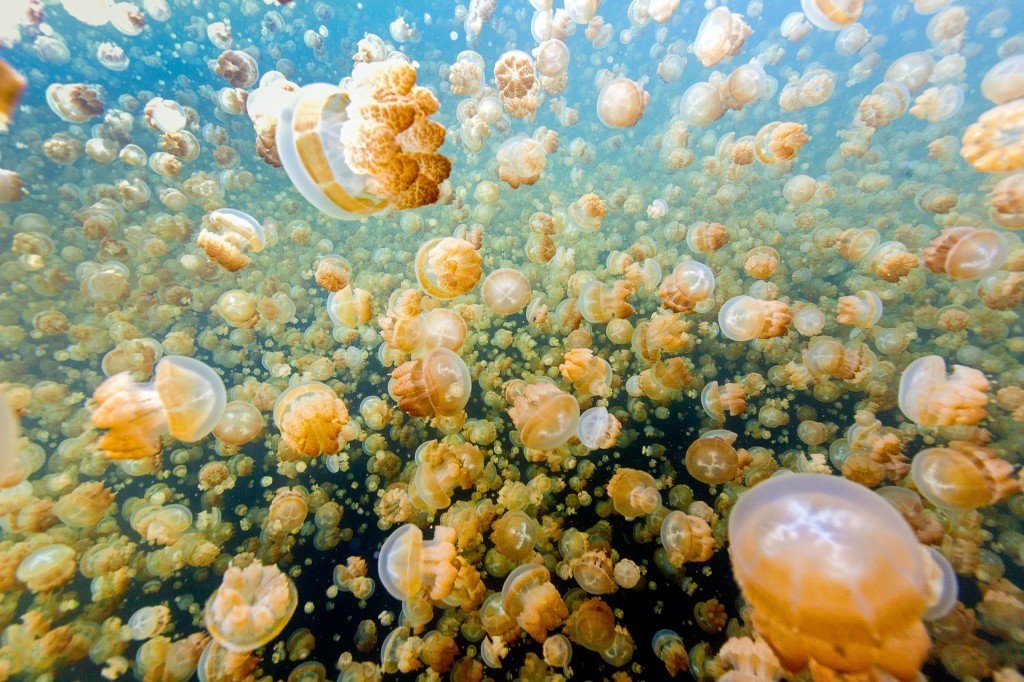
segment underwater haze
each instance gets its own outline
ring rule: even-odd
[[[1020,0],[364,0],[0,0],[0,680],[272,681],[465,680],[1024,680],[1024,9]]]

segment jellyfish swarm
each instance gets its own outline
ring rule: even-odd
[[[525,447],[537,450],[548,450],[556,448],[564,443],[575,434],[580,416],[579,406],[576,398],[559,389],[551,382],[543,380],[526,386],[511,400],[512,404],[508,411],[519,433],[520,439]]]
[[[388,208],[401,210],[435,203],[439,196],[438,185],[449,177],[451,162],[435,150],[444,142],[445,128],[428,118],[440,108],[436,99],[427,89],[415,85],[417,73],[411,64],[397,60],[357,64],[350,79],[337,86],[321,83],[308,85],[295,92],[280,111],[276,131],[276,144],[283,168],[294,185],[313,206],[333,217],[352,221]]]
[[[274,565],[265,566],[258,563],[252,563],[243,569],[235,566],[228,568],[223,577],[221,584],[208,600],[205,609],[205,624],[212,637],[227,650],[237,653],[252,651],[272,640],[284,629],[295,611],[298,601],[296,588],[290,579]]]
[[[146,458],[160,452],[160,437],[166,433],[183,442],[196,442],[210,433],[221,419],[226,403],[226,390],[220,377],[206,364],[189,357],[170,355],[165,357],[156,365],[154,382],[145,384],[136,383],[127,371],[110,377],[97,388],[93,396],[95,406],[91,418],[93,426],[108,430],[99,440],[99,446],[108,458],[118,460],[133,460]]]
[[[267,237],[261,224],[249,214],[237,210],[224,208],[213,211],[203,218],[203,226],[197,238],[197,245],[213,260],[229,271],[235,272],[244,268],[251,262],[245,251],[257,252],[262,251],[267,245]]]
[[[468,368],[465,363],[458,355],[444,347],[438,347],[429,351],[421,358],[405,362],[394,369],[388,386],[389,392],[403,411],[415,417],[450,416],[460,413],[468,402],[471,390],[471,380]]]
[[[936,354],[916,359],[904,370],[899,383],[898,403],[902,413],[919,426],[975,425],[985,418],[989,383],[981,371],[961,365],[953,365],[953,372],[947,377],[945,361]]]
[[[771,646],[787,669],[797,671],[812,662],[840,673],[869,673],[876,667],[900,679],[912,679],[920,669],[931,643],[921,620],[927,607],[928,591],[919,544],[911,528],[895,509],[872,491],[842,478],[817,474],[783,474],[760,483],[740,497],[729,517],[730,556],[735,577],[752,611],[752,621],[756,630]]]

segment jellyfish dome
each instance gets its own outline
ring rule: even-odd
[[[248,652],[260,647],[277,637],[290,620],[298,603],[297,592],[293,582],[274,565],[265,566],[255,562],[243,568],[231,567],[225,572],[220,586],[207,601],[205,609],[205,623],[210,635],[224,648],[237,653]]]
[[[904,370],[899,383],[898,402],[901,412],[915,423],[924,426],[975,425],[985,417],[985,407],[988,402],[988,392],[989,383],[981,371],[962,365],[953,365],[952,373],[947,376],[945,362],[940,356],[931,355],[916,359]]]
[[[437,100],[427,89],[416,85],[416,70],[409,62],[390,61],[357,64],[350,79],[342,87],[319,83],[305,86],[294,93],[281,109],[276,126],[276,144],[284,170],[300,193],[319,210],[335,218],[353,220],[388,208],[403,210],[434,203],[439,197],[439,186],[449,175],[452,163],[436,151],[445,139],[445,127],[429,119],[439,108]],[[383,107],[382,101],[402,106]]]
[[[523,445],[531,449],[546,450],[555,448],[564,443],[575,434],[580,417],[579,405],[575,397],[562,391],[549,381],[540,381],[529,385],[513,399],[509,414],[518,430]]]
[[[922,620],[928,605],[929,593],[919,544],[910,526],[890,504],[869,490],[843,478],[817,474],[785,474],[763,481],[741,497],[729,516],[730,556],[733,572],[752,610],[754,628],[772,647],[786,668],[797,670],[811,661],[840,673],[870,672],[875,666],[898,678],[913,678],[924,661],[930,642]]]

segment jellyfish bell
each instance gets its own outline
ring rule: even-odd
[[[975,280],[988,276],[1000,268],[1007,259],[1009,251],[1009,242],[995,230],[966,226],[947,227],[922,253],[925,266],[934,273],[944,273],[954,280]]]
[[[711,485],[719,485],[735,478],[739,470],[740,464],[735,448],[728,442],[716,437],[709,437],[705,435],[691,443],[686,452],[684,463],[689,474],[698,481]]]
[[[713,66],[738,53],[751,32],[749,25],[744,21],[742,15],[730,12],[727,7],[721,6],[710,11],[705,17],[699,27],[693,46],[694,53],[705,67]]]
[[[508,315],[516,313],[523,309],[530,301],[532,290],[525,276],[517,270],[510,268],[501,268],[490,273],[484,281],[482,288],[482,294],[485,305],[491,310],[501,315]]]
[[[986,416],[985,407],[988,402],[988,381],[980,370],[962,365],[953,365],[952,373],[947,376],[945,361],[938,355],[927,355],[911,362],[902,373],[899,384],[898,401],[900,409],[911,421],[922,426],[975,425]]]
[[[741,496],[729,515],[730,557],[735,578],[752,609],[753,625],[789,669],[803,668],[810,659],[833,670],[867,672],[876,667],[898,677],[913,677],[921,667],[931,643],[922,622],[930,598],[919,544],[910,526],[896,510],[870,490],[840,477],[816,474],[786,474],[763,481]]]
[[[580,415],[579,405],[575,397],[562,391],[549,381],[540,381],[525,386],[525,389],[513,398],[508,412],[519,433],[520,439],[525,447],[537,450],[551,450],[563,444],[576,433]]]
[[[801,7],[808,20],[818,28],[829,31],[839,31],[859,20],[863,7],[863,0],[801,0]]]
[[[1016,492],[1012,465],[996,456],[995,452],[989,448],[966,442],[952,441],[949,447],[935,447],[920,451],[912,460],[911,474],[917,488],[923,497],[936,506],[947,509],[975,509],[993,504]]]
[[[706,126],[721,118],[725,112],[726,108],[718,88],[707,82],[696,82],[688,88],[677,102],[676,107],[678,114],[684,118],[690,124],[698,126]]]
[[[605,449],[613,447],[618,438],[621,428],[619,421],[605,407],[597,406],[585,410],[580,416],[577,428],[577,435],[581,443],[589,450]]]
[[[649,100],[649,96],[638,83],[626,78],[621,77],[612,79],[605,83],[598,96],[597,111],[599,120],[605,125],[612,128],[627,128],[636,125],[642,116]]]
[[[403,363],[392,372],[389,391],[402,410],[413,416],[451,416],[460,413],[468,402],[471,390],[471,379],[465,362],[455,353],[445,347],[437,347],[426,352],[421,358]]]
[[[783,334],[791,319],[788,306],[780,301],[762,301],[746,295],[738,295],[726,301],[719,310],[718,321],[722,334],[733,341],[748,341],[755,338],[767,338]]]
[[[867,43],[871,37],[862,24],[855,23],[842,29],[836,37],[835,46],[836,52],[841,56],[850,56],[861,50]]]
[[[449,299],[469,292],[479,280],[482,273],[480,265],[482,258],[476,248],[468,241],[456,237],[435,238],[424,243],[417,252],[415,261],[417,280],[425,292],[439,299]]]
[[[226,571],[219,586],[205,603],[205,623],[209,633],[219,645],[232,652],[243,653],[257,649],[278,636],[290,620],[298,603],[298,596],[294,583],[274,565],[265,566],[255,562],[242,569],[232,566]]]

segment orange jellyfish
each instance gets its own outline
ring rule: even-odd
[[[657,487],[656,480],[649,473],[635,469],[619,467],[607,485],[607,493],[611,500],[616,511],[629,520],[652,513],[661,505],[661,495]]]
[[[523,561],[533,556],[535,544],[540,532],[540,527],[536,520],[520,510],[510,510],[504,514],[492,524],[491,540],[494,544],[496,549],[509,559],[515,562]]]
[[[728,58],[738,54],[747,38],[751,33],[751,29],[740,14],[731,12],[727,7],[721,6],[708,13],[700,25],[693,46],[694,53],[705,67],[713,66]]]
[[[471,390],[471,378],[466,364],[458,355],[444,347],[438,347],[429,351],[421,358],[405,362],[394,369],[388,386],[389,392],[396,401],[400,409],[413,416],[426,417],[437,415],[448,416],[460,413],[468,402]]]
[[[784,301],[763,300],[740,294],[726,301],[719,310],[718,321],[722,334],[733,341],[748,341],[755,338],[769,338],[784,334],[791,320],[789,307]]]
[[[829,31],[839,31],[858,21],[863,9],[863,0],[801,0],[801,8],[809,21],[817,27]]]
[[[580,416],[579,406],[576,398],[559,389],[550,381],[543,380],[525,386],[512,399],[508,412],[518,430],[520,439],[525,447],[538,450],[551,450],[563,444],[575,434]]]
[[[614,446],[618,439],[622,426],[618,419],[603,406],[596,406],[586,410],[580,416],[577,428],[577,436],[582,444],[589,450],[606,449]]]
[[[711,558],[715,544],[709,524],[702,518],[676,510],[668,513],[662,521],[660,532],[661,542],[666,551],[669,563],[677,568],[686,563],[695,562],[704,562]]]
[[[548,632],[563,622],[568,615],[568,610],[557,589],[550,581],[550,572],[541,564],[529,563],[517,567],[506,578],[501,591],[501,602],[506,613],[518,623],[520,627],[538,642],[544,643]]]
[[[502,315],[509,315],[520,311],[529,303],[532,292],[530,285],[525,276],[517,270],[510,268],[501,268],[490,273],[483,283],[482,292],[484,303],[491,310]]]
[[[738,416],[743,414],[747,407],[745,387],[741,384],[729,382],[720,385],[716,380],[705,385],[700,397],[702,406],[709,417],[719,422],[724,422],[726,411],[731,416]]]
[[[265,566],[255,562],[243,568],[231,566],[224,574],[221,584],[208,599],[205,608],[205,622],[207,629],[216,642],[231,652],[242,653],[254,650],[274,639],[284,628],[291,618],[298,603],[297,591],[292,581],[274,565]]]
[[[988,401],[989,382],[981,371],[962,365],[953,365],[952,373],[947,377],[945,361],[938,355],[930,355],[915,360],[904,370],[899,383],[898,402],[901,410],[913,423],[923,426],[975,425],[986,417],[985,407]]]
[[[734,479],[739,472],[740,464],[735,448],[727,441],[717,437],[706,436],[696,440],[689,446],[685,455],[685,466],[689,474],[698,481],[711,485],[719,485]]]
[[[378,556],[378,572],[382,584],[391,596],[404,602],[410,601],[422,593],[435,601],[440,601],[449,595],[459,569],[454,565],[456,554],[454,543],[456,532],[447,526],[436,526],[433,540],[424,540],[422,531],[414,524],[406,524],[395,530],[385,541]]]
[[[320,455],[337,453],[347,440],[348,433],[345,428],[350,419],[346,405],[328,385],[318,382],[305,382],[290,387],[279,395],[273,409],[273,422],[282,434],[282,438],[289,447],[307,456],[316,457]]]
[[[1019,491],[1019,482],[1013,478],[1013,466],[997,456],[992,449],[968,442],[954,441],[944,448],[929,448],[915,455],[912,461],[911,470],[916,487],[924,497],[939,507],[958,509],[972,509],[993,504]]]
[[[623,77],[610,79],[603,87],[598,96],[597,109],[598,118],[605,125],[612,128],[626,128],[634,126],[640,120],[649,101],[650,97],[637,82]]]
[[[106,379],[94,392],[93,399],[95,406],[91,419],[94,426],[108,430],[99,440],[100,447],[109,459],[126,460],[144,459],[160,452],[160,437],[165,433],[184,442],[196,442],[210,433],[221,419],[226,403],[226,391],[222,380],[209,366],[190,357],[167,355],[156,365],[154,382],[146,384],[136,383],[127,372]]]
[[[921,252],[925,266],[935,274],[947,274],[953,280],[973,280],[985,277],[993,273],[1003,265],[1009,255],[1009,244],[996,230],[975,228],[968,226],[947,227]]]
[[[1024,166],[1024,140],[1018,132],[1024,125],[1024,97],[1001,105],[982,114],[978,121],[967,128],[962,139],[961,156],[978,171],[990,173],[1023,170]]]
[[[692,312],[699,303],[708,299],[713,295],[715,288],[715,276],[712,270],[704,264],[697,261],[689,260],[678,264],[673,270],[671,274],[664,279],[658,289],[658,294],[664,307],[677,312]]]
[[[869,489],[839,477],[816,474],[786,474],[766,479],[741,496],[729,516],[730,557],[735,578],[752,610],[753,627],[769,644],[787,669],[797,671],[812,663],[839,673],[870,674],[875,667],[902,680],[915,678],[929,650],[930,640],[922,622],[929,595],[920,546],[911,528],[893,507]]]
[[[449,299],[469,292],[478,282],[482,273],[481,265],[482,257],[469,241],[455,237],[432,239],[422,245],[416,254],[416,273],[419,284],[425,292],[439,299]]]

